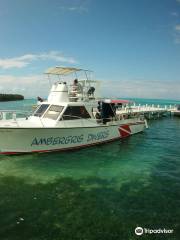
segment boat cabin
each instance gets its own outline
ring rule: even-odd
[[[72,120],[84,118],[84,119],[91,118],[91,116],[87,110],[84,105],[80,104],[80,105],[65,104],[61,106],[59,105],[43,103],[39,106],[38,106],[33,115],[33,116],[42,118],[47,119],[58,121],[63,120]]]
[[[40,119],[41,123],[46,126],[52,126],[63,127],[68,124],[70,126],[74,125],[73,126],[77,125],[79,126],[83,124],[84,125],[92,125],[96,124],[96,122],[93,116],[92,111],[92,106],[96,106],[94,103],[94,105],[86,103],[85,105],[83,102],[63,102],[59,104],[44,102],[36,108],[36,109],[31,117],[30,116],[31,120]]]
[[[81,101],[77,102],[69,102],[71,101],[63,102],[53,102],[49,101],[41,103],[34,112],[31,118],[33,120],[39,118],[42,124],[46,126],[52,126],[61,127],[70,126],[68,127],[77,126],[90,126],[100,124],[106,124],[114,121],[121,120],[124,118],[131,118],[127,115],[123,116],[119,113],[119,109],[121,109],[123,104],[127,104],[130,102],[126,100],[113,100],[107,99],[105,100],[93,101],[85,102]]]

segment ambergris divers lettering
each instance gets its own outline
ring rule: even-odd
[[[43,137],[45,138],[39,137],[35,137],[32,141],[31,146],[36,145],[58,145],[71,144],[82,143],[84,139],[84,135],[82,134],[78,136],[73,136],[57,137]],[[106,131],[103,131],[95,133],[89,133],[87,136],[87,142],[89,142],[93,141],[106,139],[109,135],[109,130],[104,130]]]
[[[73,136],[59,137],[55,137],[41,138],[35,137],[32,141],[31,146],[36,145],[53,145],[66,144],[77,143],[81,143],[83,141],[84,137],[84,135],[82,134],[78,136]]]
[[[94,134],[92,133],[88,134],[87,142],[93,141],[96,140],[101,140],[106,139],[109,135],[109,130],[104,130],[106,131],[102,131]]]

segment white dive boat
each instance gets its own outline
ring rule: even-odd
[[[123,104],[128,102],[121,100],[103,100],[97,95],[98,81],[90,80],[88,76],[91,71],[74,68],[66,67],[54,67],[56,68],[51,68],[45,73],[50,77],[56,76],[64,81],[59,80],[53,84],[47,100],[38,103],[37,107],[31,116],[18,118],[14,112],[12,115],[12,119],[7,119],[7,111],[0,111],[2,118],[0,122],[0,154],[11,154],[37,152],[46,152],[53,151],[68,150],[80,148],[108,142],[129,136],[143,131],[147,125],[144,119],[139,116],[134,116],[130,113],[125,115],[118,114],[118,108],[121,108]],[[70,74],[78,74],[83,73],[87,76],[85,80],[79,80],[78,85],[71,85],[72,77]],[[67,79],[67,84],[63,79]]]

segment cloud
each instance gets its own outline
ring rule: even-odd
[[[104,97],[132,98],[130,97],[139,98],[147,98],[154,99],[152,98],[160,99],[158,98],[165,99],[175,99],[175,98],[180,100],[180,85],[180,81],[171,81],[149,80],[129,80],[131,79],[123,80],[124,79],[117,81],[101,81],[101,96]],[[40,96],[44,98],[48,96],[51,86],[48,81],[47,76],[42,74],[42,75],[15,76],[11,75],[0,75],[0,93],[16,93],[23,94],[26,98],[30,98]]]
[[[11,84],[15,84],[17,85],[22,83],[31,84],[37,82],[38,80],[42,80],[42,75],[38,75],[26,76],[21,76],[5,75],[0,75],[0,83],[3,85],[11,83]]]
[[[47,52],[39,54],[26,54],[22,56],[11,58],[0,58],[0,68],[6,69],[15,68],[21,68],[25,67],[34,61],[45,61],[52,60],[52,61],[74,64],[78,62],[72,57],[68,57],[64,56],[65,55],[58,51],[49,51],[51,52]]]
[[[175,12],[171,12],[171,15],[174,17],[178,17],[180,15],[178,13],[174,11]]]
[[[61,6],[60,9],[64,11],[77,12],[81,13],[84,12],[88,12],[88,8],[81,6],[70,6],[72,7],[65,6]]]
[[[7,75],[0,75],[0,92],[3,93],[17,93],[22,94],[26,97],[25,98],[40,96],[47,96],[51,86],[50,86],[49,82],[44,75],[39,75],[19,76]]]
[[[60,1],[59,6],[58,8],[63,11],[70,12],[85,13],[89,12],[88,11],[91,0],[75,0],[71,1],[65,1],[63,5],[62,4]]]
[[[175,30],[178,32],[180,32],[180,24],[178,24],[175,26]]]
[[[173,36],[174,34],[174,41],[177,45],[178,44],[180,43],[180,24],[176,24],[174,27],[173,31],[174,30]]]
[[[123,80],[119,81],[115,81],[111,82],[105,81],[103,83],[103,91],[106,97],[111,96],[122,98],[121,97],[129,98],[131,97],[140,98],[152,98],[150,99],[156,98],[167,99],[167,98],[171,99],[178,98],[179,95],[180,97],[180,81],[174,81],[146,80]]]
[[[27,65],[29,64],[26,62],[21,61],[17,59],[0,59],[0,67],[4,69],[13,68],[21,68],[26,66]]]

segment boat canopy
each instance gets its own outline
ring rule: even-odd
[[[66,75],[76,72],[80,71],[91,72],[90,70],[86,70],[78,68],[70,67],[61,67],[55,66],[57,67],[49,68],[45,73],[45,74],[60,75]]]
[[[123,104],[127,104],[132,103],[132,101],[126,100],[111,100],[111,103]]]

